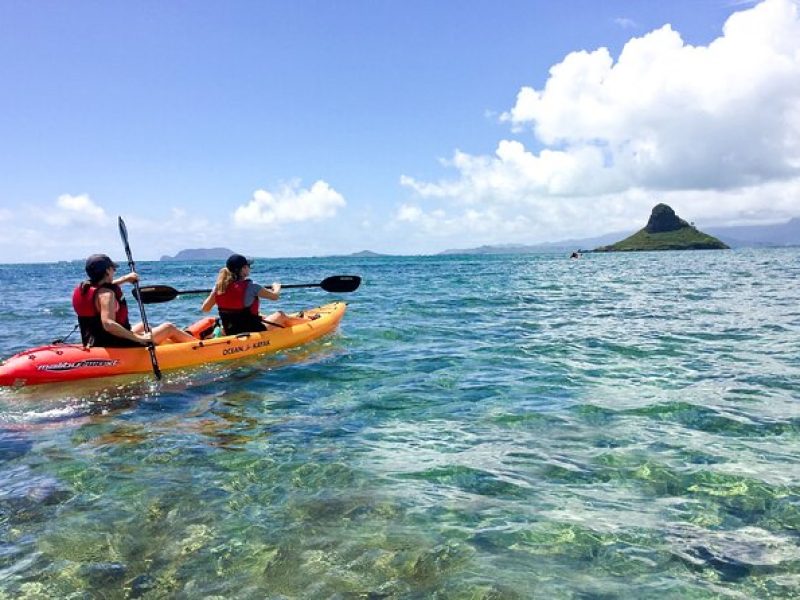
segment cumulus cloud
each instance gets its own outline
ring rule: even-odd
[[[797,4],[791,0],[768,0],[757,7],[732,15],[724,26],[723,35],[704,48],[687,45],[669,25],[628,42],[615,63],[607,49],[572,53],[550,70],[550,77],[542,91],[526,86],[519,92],[515,106],[502,117],[516,126],[530,127],[541,141],[547,145],[564,144],[570,149],[591,144],[605,149],[610,160],[608,168],[620,171],[632,184],[667,189],[735,187],[797,174],[800,164],[796,115],[800,102],[800,29]]]
[[[493,157],[473,156],[456,150],[452,160],[444,163],[460,171],[461,178],[457,180],[432,183],[421,182],[409,177],[402,177],[400,182],[423,196],[445,198],[454,196],[467,203],[480,202],[489,199],[494,202],[519,202],[521,198],[539,194],[558,196],[568,196],[592,194],[603,188],[610,189],[624,187],[611,170],[604,170],[605,157],[602,149],[587,145],[573,148],[569,151],[543,149],[538,155],[526,150],[521,142],[510,140],[501,140]]]
[[[756,6],[730,15],[720,36],[704,47],[687,44],[669,24],[627,42],[616,60],[606,48],[571,53],[551,68],[543,88],[521,87],[513,106],[500,117],[520,136],[532,135],[530,142],[500,140],[493,155],[475,156],[456,151],[447,165],[458,172],[458,177],[431,182],[404,176],[400,181],[422,198],[445,200],[457,205],[506,206],[506,214],[538,214],[581,219],[601,228],[609,225],[594,217],[601,207],[633,216],[640,208],[634,199],[643,196],[651,207],[660,198],[688,199],[705,208],[704,198],[714,198],[709,216],[725,220],[736,214],[774,213],[776,194],[782,198],[800,177],[800,23],[797,0],[766,0]],[[750,204],[746,212],[740,204],[743,198]],[[687,218],[697,218],[696,211],[689,211]]]
[[[60,227],[75,225],[104,225],[110,222],[109,218],[104,209],[98,205],[86,194],[77,195],[63,194],[57,198],[55,206],[40,212],[42,219],[49,225]]]
[[[292,222],[315,221],[333,217],[339,209],[346,205],[344,197],[324,181],[318,180],[308,189],[301,188],[298,180],[285,185],[273,192],[261,189],[255,192],[250,202],[237,208],[233,216],[234,223],[239,227],[248,228]]]

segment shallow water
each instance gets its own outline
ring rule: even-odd
[[[592,255],[573,262],[560,255],[257,261],[253,276],[261,281],[314,282],[334,273],[361,274],[365,282],[356,293],[340,297],[350,303],[339,332],[312,345],[271,357],[168,374],[161,385],[143,377],[0,392],[0,588],[7,597],[190,598],[782,598],[800,594],[800,251],[791,249]],[[66,335],[73,323],[68,294],[82,273],[79,262],[53,265],[0,265],[0,355]],[[142,263],[143,281],[185,288],[210,286],[216,265],[209,263]],[[151,321],[191,322],[202,298],[195,296],[149,307]],[[338,298],[316,290],[287,290],[280,307],[292,311]]]

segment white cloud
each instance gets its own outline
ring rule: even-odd
[[[423,215],[422,209],[417,206],[404,204],[399,209],[396,215],[396,220],[401,221],[412,222],[419,221]]]
[[[795,175],[800,167],[800,131],[796,117],[800,104],[800,23],[797,4],[792,0],[768,0],[752,9],[733,14],[726,22],[723,35],[704,47],[689,46],[667,25],[640,38],[630,39],[615,63],[607,49],[573,53],[552,68],[544,90],[523,87],[513,108],[503,118],[516,125],[530,127],[544,144],[563,144],[571,151],[589,143],[604,148],[610,160],[609,169],[618,170],[631,184],[662,189],[711,188],[735,187]]]
[[[612,171],[604,169],[604,154],[601,149],[589,145],[577,146],[568,151],[544,149],[537,155],[526,150],[521,142],[503,139],[498,145],[494,157],[474,156],[458,151],[447,165],[455,168],[462,174],[459,180],[434,183],[419,182],[409,177],[401,177],[401,183],[413,189],[422,196],[443,198],[455,197],[469,204],[488,200],[504,203],[518,203],[533,195],[572,196],[596,193],[600,189],[622,189],[623,182],[615,180],[615,175]]]
[[[778,205],[786,217],[799,213],[797,205],[782,199],[797,189],[800,178],[800,23],[797,0],[768,0],[756,6],[733,14],[725,23],[722,35],[706,46],[690,46],[669,25],[628,41],[616,61],[607,49],[573,52],[551,68],[544,88],[522,87],[512,108],[500,117],[518,133],[532,133],[535,138],[527,145],[513,139],[500,140],[493,155],[476,156],[457,151],[446,165],[456,170],[458,177],[430,182],[403,176],[400,181],[422,198],[469,206],[494,207],[511,219],[526,214],[533,223],[547,223],[545,230],[573,231],[579,223],[585,233],[596,233],[635,217],[640,224],[652,205],[667,198],[685,205],[685,218],[728,220],[763,214],[775,218]],[[419,214],[400,210],[396,217],[422,224]]]
[[[620,17],[613,19],[613,22],[620,27],[624,29],[636,28],[638,26],[636,22],[630,18],[624,17]]]
[[[273,229],[268,238],[257,236],[237,241],[232,240],[230,229],[219,225],[224,214],[199,212],[191,208],[166,205],[138,213],[134,207],[125,205],[122,213],[128,229],[130,247],[137,262],[158,259],[163,255],[173,255],[182,249],[204,247],[230,247],[248,255],[269,256],[280,251],[282,256],[335,253],[342,240],[342,230],[337,228],[320,228],[312,221],[300,223],[288,230]],[[0,261],[14,262],[23,257],[27,260],[64,260],[81,259],[95,252],[107,253],[118,262],[124,262],[124,254],[116,222],[87,197],[64,195],[49,205],[17,206],[12,209],[0,208]],[[325,198],[327,189],[335,207],[339,205],[334,192],[323,181],[307,190],[294,189],[297,196],[309,196],[318,200]],[[299,211],[309,216],[311,211],[301,199]],[[316,214],[324,214],[324,207],[316,206]],[[71,231],[76,235],[64,235],[65,231]],[[275,194],[285,200],[285,195]],[[102,218],[104,223],[95,223]]]
[[[730,225],[752,221],[777,222],[785,220],[787,215],[797,214],[797,199],[800,195],[800,179],[789,182],[778,182],[734,190],[679,190],[660,193],[634,188],[618,193],[573,198],[556,201],[551,197],[542,196],[530,197],[524,205],[493,205],[480,208],[457,206],[427,210],[412,205],[404,205],[413,219],[401,219],[403,207],[395,215],[394,223],[398,226],[412,224],[423,239],[436,238],[446,240],[449,246],[464,246],[464,240],[470,246],[498,243],[526,243],[556,241],[605,233],[633,231],[643,226],[652,207],[659,202],[665,202],[674,208],[678,214],[688,220],[709,225]]]
[[[93,202],[89,196],[85,194],[75,196],[68,194],[64,194],[58,197],[54,207],[40,212],[43,219],[49,225],[60,227],[75,225],[107,225],[110,221],[104,209]]]
[[[335,216],[338,209],[346,205],[344,197],[324,181],[318,180],[308,189],[302,189],[299,182],[295,181],[283,186],[273,193],[262,189],[255,192],[250,202],[237,208],[233,216],[234,224],[243,228],[248,228],[292,222],[311,221],[321,220]]]
[[[13,210],[0,208],[0,220],[5,226],[0,228],[0,261],[17,261],[22,255],[27,260],[67,260],[78,259],[97,252],[107,253],[119,262],[123,260],[124,255],[116,221],[86,195],[74,196],[66,194],[60,196],[50,205],[17,206]],[[130,246],[137,261],[157,259],[163,254],[174,253],[183,247],[222,246],[230,241],[225,228],[219,228],[208,218],[180,208],[164,208],[164,212],[143,217],[135,213],[123,214],[128,229]],[[65,231],[71,231],[76,235],[64,235]]]

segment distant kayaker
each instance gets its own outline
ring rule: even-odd
[[[572,252],[570,259],[579,259],[581,256],[579,252],[577,251]]]
[[[281,284],[276,282],[269,288],[259,285],[249,279],[252,261],[239,254],[233,254],[226,260],[226,266],[220,269],[214,288],[202,304],[202,311],[209,312],[216,304],[218,308],[224,331],[226,335],[250,332],[265,331],[273,326],[279,328],[307,322],[305,318],[291,317],[280,311],[264,316],[259,313],[259,302],[261,298],[274,301],[279,300]]]
[[[135,271],[114,280],[114,274],[118,266],[106,254],[94,254],[86,259],[85,269],[89,279],[81,283],[74,289],[72,300],[74,309],[77,314],[83,343],[86,347],[133,347],[145,345],[151,340],[157,345],[169,340],[180,342],[195,341],[194,337],[167,322],[151,329],[151,333],[145,333],[143,323],[138,323],[132,327],[129,322],[127,304],[120,286],[124,283],[131,283],[139,279]]]

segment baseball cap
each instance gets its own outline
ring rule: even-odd
[[[109,267],[117,268],[118,265],[108,256],[104,254],[93,254],[86,259],[85,268],[87,275],[91,278],[97,278],[101,277]]]
[[[229,271],[235,272],[239,270],[246,265],[252,265],[254,261],[248,260],[245,256],[238,254],[233,254],[226,260],[226,266]]]

